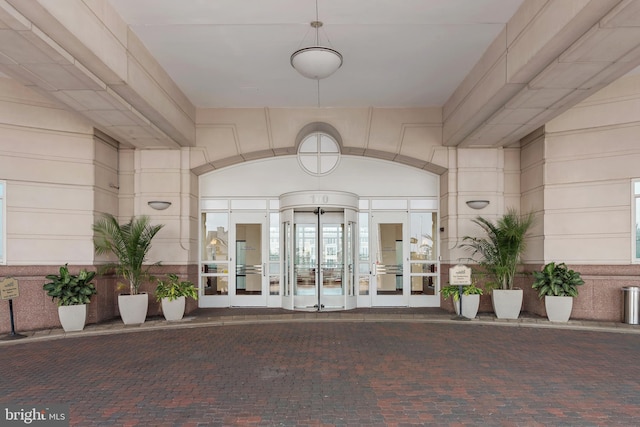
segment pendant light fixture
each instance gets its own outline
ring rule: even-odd
[[[319,28],[323,26],[322,22],[318,20],[318,4],[316,0],[316,20],[310,23],[311,27],[315,30],[315,45],[297,50],[291,55],[290,62],[293,67],[302,75],[307,78],[319,80],[328,77],[334,73],[342,66],[343,58],[341,54],[334,49],[324,46],[319,46]]]

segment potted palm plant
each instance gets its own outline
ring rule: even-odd
[[[523,293],[522,289],[514,289],[514,280],[519,263],[526,246],[526,236],[534,221],[533,212],[521,216],[515,209],[511,208],[494,223],[484,217],[478,217],[472,221],[483,229],[485,237],[478,237],[464,236],[462,246],[472,252],[472,257],[478,255],[479,259],[475,260],[495,281],[487,284],[491,289],[493,307],[496,317],[503,319],[518,319],[522,304]]]
[[[534,280],[532,287],[538,291],[538,296],[540,299],[545,298],[545,308],[549,322],[567,322],[571,314],[573,303],[573,298],[578,296],[578,286],[584,285],[584,281],[579,273],[568,268],[565,263],[556,264],[555,262],[550,262],[543,267],[541,271],[533,272]]]
[[[187,297],[197,299],[198,295],[194,284],[189,281],[183,281],[175,274],[168,274],[166,280],[159,280],[155,292],[157,300],[161,303],[163,314],[167,321],[174,321],[181,320],[184,316],[186,300]]]
[[[87,305],[90,301],[92,295],[96,294],[96,289],[92,281],[96,273],[87,271],[83,269],[76,275],[70,273],[68,269],[68,264],[60,267],[59,274],[51,274],[45,276],[50,282],[44,284],[43,288],[53,301],[57,301],[59,318],[62,326],[65,332],[76,331],[83,331],[86,321]]]
[[[469,319],[475,318],[479,309],[480,297],[483,293],[483,289],[479,288],[472,283],[471,285],[463,286],[462,296],[460,294],[460,286],[454,285],[449,285],[444,287],[439,291],[445,300],[451,297],[455,311],[458,316],[461,315],[460,310],[460,304],[457,302],[462,298],[462,316]]]
[[[114,268],[116,275],[124,279],[129,288],[129,294],[119,294],[118,299],[118,304],[121,317],[125,324],[140,324],[145,322],[148,306],[148,294],[138,292],[142,283],[152,278],[149,272],[150,265],[145,266],[153,237],[162,229],[163,225],[151,225],[151,219],[146,216],[133,217],[126,223],[122,224],[112,215],[106,214],[93,225],[94,237],[94,243],[96,254],[107,254],[112,253],[117,258],[117,262],[106,264],[104,268]]]

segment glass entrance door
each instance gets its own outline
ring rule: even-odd
[[[408,306],[410,293],[406,271],[405,261],[407,260],[407,251],[405,235],[406,229],[406,213],[400,212],[382,212],[372,214],[372,245],[374,265],[372,267],[372,306]]]
[[[266,263],[264,254],[266,254],[266,244],[264,236],[266,227],[266,216],[262,213],[233,213],[230,236],[232,253],[236,256],[231,259],[236,266],[230,273],[230,285],[228,290],[231,306],[266,306],[266,297],[268,293],[266,275]]]
[[[348,283],[354,283],[347,276],[353,269],[351,262],[345,266],[345,248],[351,248],[345,241],[345,229],[344,212],[327,212],[323,209],[318,208],[311,212],[294,212],[293,247],[293,283],[294,309],[319,310],[334,310],[345,309],[346,296],[354,290],[348,288]]]

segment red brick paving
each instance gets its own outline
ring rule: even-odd
[[[83,426],[408,426],[412,425],[487,426],[633,426],[640,420],[640,335],[567,330],[458,324],[368,322],[295,322],[160,330],[23,343],[0,348],[0,404],[70,404],[72,425]]]

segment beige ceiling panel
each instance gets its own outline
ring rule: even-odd
[[[541,73],[530,82],[529,87],[533,89],[552,89],[556,88],[563,89],[578,88],[585,82],[605,69],[610,63],[599,62],[577,63],[570,63],[554,61]]]
[[[31,27],[31,23],[21,14],[12,6],[5,1],[0,1],[0,21],[4,24],[5,28],[9,28],[15,30],[29,30]]]
[[[67,90],[65,91],[58,91],[64,93],[69,98],[76,102],[79,107],[74,106],[74,109],[83,110],[109,110],[113,109],[113,105],[104,98],[100,96],[96,96],[97,92],[92,90]]]
[[[53,62],[50,56],[47,55],[42,51],[36,47],[28,40],[20,35],[20,33],[12,30],[8,30],[0,30],[0,49],[4,55],[6,55],[17,63],[24,64],[48,63]]]
[[[599,20],[604,14],[617,4],[620,0],[577,0],[569,1],[561,0],[559,1],[548,1],[535,17],[509,46],[508,61],[508,81],[514,83],[526,83],[536,75],[542,69],[571,45]]]
[[[593,27],[586,35],[582,37],[558,58],[560,62],[615,62],[632,50],[640,45],[640,27],[628,28],[603,29],[598,27]]]
[[[135,139],[152,138],[156,137],[148,130],[149,129],[142,126],[137,126],[113,126],[113,128],[117,130],[120,134],[126,135],[130,138]]]
[[[584,99],[589,96],[593,92],[590,90],[576,89],[567,94],[566,96],[549,107],[550,114],[558,114],[557,110],[561,110],[569,108]]]
[[[488,120],[487,124],[524,124],[529,122],[534,117],[544,111],[544,108],[524,108],[512,109],[502,108]]]
[[[78,111],[82,111],[87,109],[83,104],[73,97],[69,95],[69,91],[48,91],[47,94],[53,97],[72,109]]]
[[[0,53],[0,64],[8,64],[15,65],[16,63],[15,61],[1,52]]]
[[[61,8],[59,0],[40,0],[36,1],[10,0],[8,1],[23,15],[63,47],[72,55],[108,83],[119,83],[126,75],[127,64],[126,55],[126,48],[119,41],[114,34],[87,5],[84,0],[65,0],[65,5]]]
[[[487,124],[478,128],[478,130],[465,139],[464,146],[481,146],[490,147],[495,145],[503,139],[505,135],[507,135],[519,128],[520,128],[521,124]]]
[[[601,26],[606,27],[634,26],[639,28],[640,24],[640,3],[636,0],[624,0],[600,21]]]
[[[505,104],[505,108],[510,109],[515,109],[520,108],[527,109],[546,108],[563,98],[574,89],[532,89],[527,87],[522,90]]]
[[[511,45],[514,41],[530,24],[533,19],[538,15],[540,11],[548,2],[548,0],[526,0],[510,19],[507,25],[507,45]]]
[[[625,75],[634,68],[636,67],[637,63],[625,62],[621,61],[614,63],[584,83],[583,84],[580,89],[592,91],[596,91]],[[636,50],[640,53],[640,49]]]
[[[97,90],[105,90],[107,85],[96,76],[87,69],[80,63],[77,62],[72,65],[62,65],[66,70],[73,75],[83,84],[84,84],[86,89]]]
[[[94,110],[90,111],[83,111],[82,114],[100,126],[108,128],[117,125],[129,125],[132,123],[117,123],[117,117],[114,121],[111,113],[116,113],[121,115],[122,113],[114,110],[106,111],[101,111]]]
[[[22,36],[43,52],[50,57],[52,61],[62,64],[69,64],[74,62],[75,60],[72,55],[65,50],[57,43],[46,34],[36,27],[32,27],[32,31],[25,31],[19,32]]]
[[[47,91],[54,91],[58,89],[53,86],[46,81],[42,79],[38,76],[34,74],[29,70],[19,65],[11,65],[8,64],[0,66],[3,72],[16,80],[21,83],[27,86],[37,86]]]
[[[482,56],[478,62],[467,75],[444,105],[442,113],[444,119],[448,118],[449,116],[468,95],[485,75],[490,72],[501,59],[504,60],[507,51],[506,30],[503,30],[496,38]]]
[[[89,80],[78,78],[78,73],[73,70],[73,66],[62,66],[58,64],[50,63],[43,63],[39,64],[25,64],[24,67],[56,89],[63,90],[98,89],[98,85],[88,85]]]

